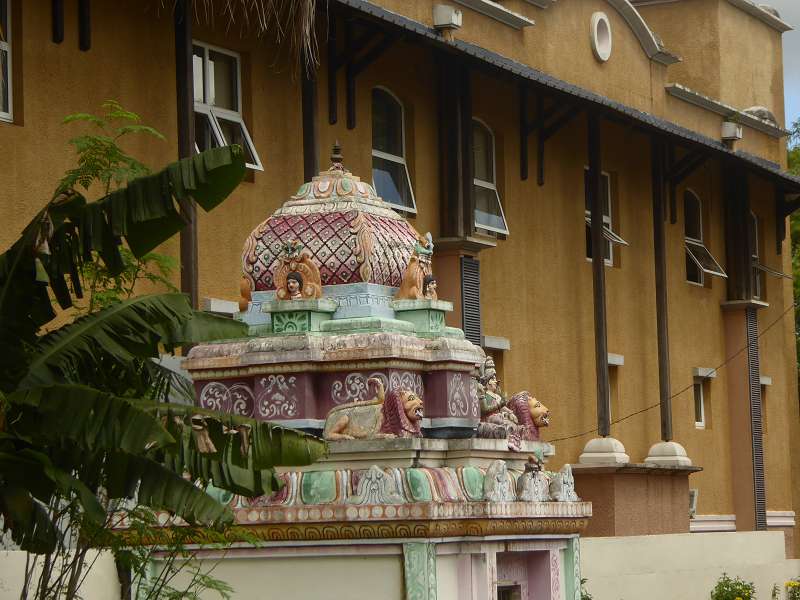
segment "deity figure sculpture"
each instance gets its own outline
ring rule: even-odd
[[[404,273],[400,288],[396,294],[394,299],[437,299],[435,280],[433,276],[431,263],[434,245],[429,231],[424,238],[420,237],[415,244],[414,251]],[[431,289],[430,283],[434,284]],[[426,287],[426,278],[428,283]]]
[[[322,296],[320,273],[309,252],[305,250],[302,243],[298,240],[294,240],[285,244],[280,262],[275,271],[274,278],[276,289],[276,297],[280,300],[293,300],[316,299]]]
[[[327,416],[323,432],[324,440],[378,439],[421,437],[421,421],[423,417],[423,400],[409,389],[394,389],[386,395],[383,383],[379,378],[369,378],[368,383],[369,389],[374,395],[371,400],[351,402],[334,407]]]
[[[540,402],[527,391],[520,392],[508,399],[503,395],[499,385],[494,360],[488,356],[480,370],[478,391],[481,413],[481,421],[478,427],[477,436],[482,438],[507,439],[510,450],[521,450],[521,440],[534,441],[539,440],[539,428],[549,426],[549,409]]]
[[[431,274],[425,276],[423,280],[423,298],[430,300],[438,300],[437,291],[437,281],[435,277]]]

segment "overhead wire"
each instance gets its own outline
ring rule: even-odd
[[[610,425],[615,425],[643,413],[661,406],[661,402],[658,402],[614,420],[610,421]],[[756,343],[791,311],[795,309],[798,305],[793,303],[778,317],[759,333],[756,339]],[[598,432],[598,428],[596,426],[594,429],[550,440],[548,442],[554,444],[561,441],[565,441],[578,438]],[[711,371],[714,375],[720,370],[750,347],[750,341],[744,346]],[[670,400],[674,399],[678,397],[694,387],[693,382],[670,396]]]

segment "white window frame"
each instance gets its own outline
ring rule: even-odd
[[[13,75],[12,35],[12,12],[11,0],[0,0],[6,6],[7,24],[7,31],[4,32],[5,36],[4,39],[0,39],[0,50],[6,51],[7,55],[8,78],[7,82],[8,102],[8,111],[4,111],[0,110],[0,121],[13,122],[13,87],[12,83]]]
[[[753,279],[753,286],[752,295],[754,299],[761,300],[763,295],[761,271],[758,266],[760,263],[759,238],[759,218],[751,209],[750,214],[754,236],[751,258]]]
[[[489,134],[491,142],[492,156],[492,177],[494,181],[487,181],[479,179],[476,177],[473,178],[473,184],[479,187],[493,191],[498,203],[502,220],[506,225],[505,229],[501,229],[486,225],[478,224],[473,211],[473,222],[476,229],[495,233],[508,236],[509,234],[508,224],[496,184],[497,179],[496,162],[496,149],[495,136],[492,130],[485,121],[473,116],[472,121],[481,125]]]
[[[613,231],[612,180],[610,173],[605,171],[601,171],[601,177],[605,177],[608,182],[608,201],[609,215],[603,214],[603,237],[608,242],[609,248],[609,258],[604,258],[604,262],[605,266],[613,267],[614,263],[614,244],[626,246],[630,244]],[[585,212],[584,219],[587,227],[591,228],[591,210],[585,208]],[[588,166],[584,166],[584,178],[588,170]],[[591,262],[593,258],[586,256],[586,260]],[[584,208],[587,199],[584,193]]]
[[[700,272],[700,282],[690,281],[687,276],[685,279],[688,284],[700,287],[705,287],[705,276],[709,275],[727,278],[727,274],[705,244],[703,237],[703,202],[699,195],[692,190],[688,188],[684,191],[684,245],[686,256],[690,259],[694,261]],[[690,237],[686,235],[686,223],[685,198],[686,194],[691,194],[696,200],[699,206],[699,210],[700,228],[699,226],[700,239]],[[710,270],[703,266],[694,256],[690,250],[690,246],[698,246],[705,250],[716,266],[716,270]]]
[[[217,117],[234,122],[239,124],[249,151],[255,162],[245,164],[248,168],[260,171],[264,170],[254,144],[242,116],[241,56],[236,52],[199,41],[194,39],[192,45],[203,50],[202,66],[203,72],[204,99],[211,97],[213,90],[213,80],[209,72],[209,50],[236,58],[237,111],[217,107],[213,104],[200,101],[195,98],[194,105],[194,110],[208,116],[211,124],[214,137],[219,144],[228,145]],[[195,143],[195,148],[199,153],[199,147]]]
[[[684,198],[687,193],[692,195],[696,200],[698,204],[699,224],[700,239],[690,237],[686,235],[686,222],[685,199],[684,202],[684,237],[685,243],[691,243],[693,242],[704,246],[703,233],[703,203],[701,198],[693,190],[687,189],[684,192]],[[705,272],[699,264],[696,264],[700,275],[700,281],[698,282],[689,280],[687,276],[686,282],[693,286],[704,287],[705,285]],[[694,260],[687,248],[685,252],[689,259],[694,261]]]
[[[694,402],[693,410],[695,417],[695,428],[700,429],[706,429],[705,391],[704,388],[705,382],[705,378],[695,377],[693,385],[693,404]],[[701,420],[697,421],[697,404],[699,399],[700,405],[700,410]]]
[[[411,198],[411,206],[401,205],[384,199],[385,202],[396,209],[403,212],[417,214],[417,209],[414,192],[407,163],[405,157],[406,149],[405,126],[405,109],[401,100],[390,90],[383,86],[376,86],[372,89],[378,89],[386,93],[395,100],[400,108],[401,120],[401,144],[402,156],[399,156],[372,148],[372,156],[402,165],[406,178]],[[375,182],[373,176],[372,183],[373,188],[375,188]]]

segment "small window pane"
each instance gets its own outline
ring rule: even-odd
[[[194,86],[193,93],[195,102],[206,103],[204,88],[203,57],[203,49],[197,46],[193,46],[193,78]]]
[[[219,145],[213,132],[210,115],[199,112],[195,112],[195,139],[197,147],[200,151],[204,151],[210,149]]]
[[[687,250],[686,255],[686,277],[689,282],[700,284],[704,284],[703,271],[699,267]]]
[[[591,230],[591,225],[589,219],[587,219],[587,224],[585,229],[586,233],[586,257],[590,259],[593,257],[592,249]],[[607,263],[611,261],[612,253],[612,246],[611,242],[605,234],[607,230],[604,225],[604,259]]]
[[[238,61],[236,57],[209,50],[209,56],[208,69],[211,86],[209,104],[234,111],[239,111],[238,76]]]
[[[704,426],[705,424],[704,406],[703,387],[702,383],[698,382],[693,385],[694,391],[695,423],[698,426]]]
[[[8,52],[5,50],[0,50],[0,112],[6,113],[10,113],[9,92],[9,69]],[[0,0],[0,4],[3,2]]]
[[[404,158],[403,137],[403,119],[402,108],[395,98],[385,91],[380,89],[372,89],[372,148],[389,154]]]
[[[414,204],[412,199],[404,164],[373,156],[373,181],[377,194],[386,202],[403,207],[413,208]]]
[[[473,144],[474,178],[491,183],[495,183],[493,163],[493,139],[491,133],[484,126],[477,122],[473,122]]]
[[[0,0],[0,41],[8,42],[8,4],[7,0]]]
[[[502,214],[498,195],[495,190],[476,185],[473,186],[475,198],[475,223],[477,227],[483,227],[501,233],[507,233],[507,226]]]
[[[238,144],[243,148],[245,155],[245,162],[248,164],[257,164],[257,160],[244,132],[242,124],[238,122],[226,119],[215,112],[225,143],[228,145]]]
[[[702,226],[701,205],[700,200],[692,193],[688,191],[684,193],[684,210],[685,232],[685,237],[701,241],[703,240]]]
[[[610,181],[610,176],[606,173],[601,173],[601,192],[603,216],[610,220],[611,216]],[[589,187],[588,168],[584,168],[584,186],[585,210],[590,214],[591,208],[589,198]]]

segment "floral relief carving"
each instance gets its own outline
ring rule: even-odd
[[[262,389],[257,402],[259,415],[265,419],[284,418],[292,418],[297,416],[299,411],[296,386],[297,382],[296,376],[289,376],[278,374],[260,378],[260,384]]]
[[[235,384],[228,389],[228,394],[230,398],[230,412],[236,415],[248,417],[252,417],[254,409],[254,395],[250,388],[244,384]]]
[[[470,415],[470,399],[467,393],[467,386],[464,381],[465,375],[461,373],[452,373],[448,389],[448,415],[456,417],[466,417]],[[472,403],[476,413],[478,408]]]
[[[218,382],[210,382],[203,387],[200,393],[199,403],[202,408],[218,411],[225,412],[229,411],[230,397],[228,393],[228,388],[225,384]]]
[[[368,396],[368,391],[367,380],[371,378],[379,378],[383,384],[385,389],[392,389],[389,384],[389,381],[385,374],[377,372],[368,375],[359,372],[355,372],[347,375],[344,380],[338,380],[334,381],[331,387],[331,399],[335,405],[351,402],[367,400]]]
[[[411,390],[420,397],[424,397],[424,388],[421,374],[408,371],[393,371],[390,376],[389,381],[389,390],[393,390],[399,388]]]

